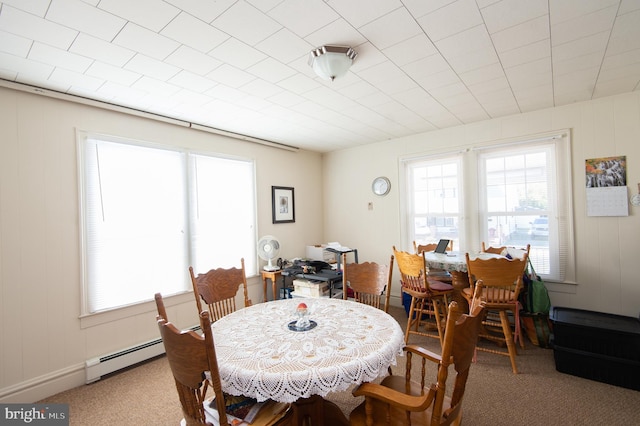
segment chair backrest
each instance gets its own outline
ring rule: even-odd
[[[484,301],[487,302],[487,309],[493,305],[506,303],[511,304],[516,303],[519,294],[523,286],[523,276],[527,263],[528,256],[525,252],[522,258],[509,259],[505,257],[493,258],[486,259],[481,257],[471,259],[467,252],[466,258],[470,287],[474,289],[476,281],[482,280],[484,286],[484,290],[482,296]]]
[[[525,252],[528,256],[530,252],[530,244],[527,244],[526,247],[518,247],[500,246],[498,247],[486,246],[484,240],[482,243],[482,252],[496,254],[500,254],[509,253],[512,257],[516,257],[521,258]]]
[[[158,315],[159,316],[168,321],[168,319],[163,299],[161,293],[156,293],[154,296],[156,304]]]
[[[392,280],[392,275],[394,258],[392,254],[388,265],[379,264],[374,262],[354,263],[346,263],[346,253],[342,254],[343,276],[343,299],[347,300],[347,289],[352,288],[355,301],[370,305],[388,312]],[[384,307],[382,307],[382,299],[383,295],[385,296]]]
[[[207,398],[207,391],[211,386],[215,395],[216,406],[220,420],[220,425],[228,424],[225,408],[225,401],[221,386],[217,361],[209,316],[209,312],[205,311],[200,314],[200,324],[203,331],[203,337],[191,330],[181,331],[159,315],[157,321],[166,352],[167,357],[175,382],[185,419],[187,425],[196,424],[207,424],[203,403]]]
[[[405,292],[417,297],[425,297],[429,295],[430,291],[428,281],[426,278],[429,270],[423,254],[416,254],[398,250],[393,245],[393,254],[400,273],[402,287]]]
[[[244,259],[242,257],[241,262],[241,268],[221,268],[213,269],[204,274],[195,275],[192,267],[189,268],[191,278],[198,311],[202,312],[202,305],[201,300],[205,302],[209,310],[213,322],[230,313],[234,312],[237,308],[235,298],[240,286],[243,290],[244,300],[244,307],[250,306],[251,302],[248,296],[248,289],[245,271]]]
[[[421,254],[424,252],[433,252],[436,248],[438,245],[438,243],[418,244],[415,240],[413,243],[415,253],[417,254]],[[453,240],[449,240],[449,244],[447,246],[446,250],[449,251],[453,251]]]

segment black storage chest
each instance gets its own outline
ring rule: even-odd
[[[551,307],[550,318],[553,323],[553,339],[554,357],[557,371],[631,389],[640,390],[640,320],[636,318],[564,307]]]

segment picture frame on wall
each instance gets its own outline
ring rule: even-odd
[[[276,224],[279,223],[291,223],[295,222],[295,211],[294,188],[292,187],[272,186],[272,223]]]

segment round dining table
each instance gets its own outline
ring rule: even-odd
[[[396,364],[396,357],[401,354],[404,344],[404,334],[399,324],[393,317],[381,310],[358,302],[331,298],[293,298],[262,303],[241,309],[218,320],[212,324],[213,334],[223,391],[235,395],[242,395],[262,401],[269,399],[281,402],[297,402],[314,397],[313,402],[327,404],[323,397],[331,392],[342,391],[355,384],[372,381],[385,374],[390,366]],[[295,327],[296,309],[300,303],[306,303],[310,325],[309,329],[299,330]],[[326,410],[320,406],[318,413]]]

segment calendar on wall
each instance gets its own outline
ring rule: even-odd
[[[628,216],[628,211],[626,177],[626,156],[618,156],[616,157],[610,157],[590,159],[585,160],[587,216]]]

